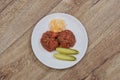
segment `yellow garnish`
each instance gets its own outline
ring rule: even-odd
[[[66,25],[63,19],[53,19],[52,21],[51,19],[49,26],[50,24],[50,30],[54,32],[60,32],[64,30],[65,30],[66,26]]]

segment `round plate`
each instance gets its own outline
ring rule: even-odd
[[[78,20],[74,17],[68,14],[62,13],[53,13],[55,14],[51,14],[46,16],[39,21],[36,25],[33,31],[31,41],[33,51],[35,55],[38,59],[41,62],[45,65],[52,68],[57,69],[63,69],[71,67],[79,62],[85,54],[86,50],[87,50],[88,40],[87,34],[85,29],[79,20]],[[43,33],[49,30],[49,24],[50,20],[55,19],[53,18],[63,19],[64,19],[64,20],[66,24],[66,29],[67,29],[71,30],[74,34],[76,39],[76,43],[75,43],[74,47],[71,48],[75,49],[79,51],[79,54],[75,55],[74,56],[78,59],[75,61],[65,61],[59,60],[53,57],[53,54],[56,53],[55,51],[51,52],[49,52],[43,48],[40,42],[40,40],[42,36]]]

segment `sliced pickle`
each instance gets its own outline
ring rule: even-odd
[[[57,53],[53,55],[56,59],[69,61],[75,61],[76,59],[74,56],[68,55]]]
[[[76,50],[74,49],[63,48],[60,47],[56,48],[56,51],[63,54],[72,55],[80,53]]]

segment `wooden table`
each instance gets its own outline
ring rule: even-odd
[[[120,0],[61,0],[8,0],[0,0],[0,80],[120,80]],[[47,15],[52,13],[56,13],[57,12],[61,12],[70,14],[74,16],[81,21],[84,25],[87,31],[89,38],[89,46],[84,58],[76,65],[74,67],[63,70],[57,70],[49,68],[43,65],[42,63],[37,60],[31,48],[31,40],[30,42],[32,32],[35,25],[40,19]]]

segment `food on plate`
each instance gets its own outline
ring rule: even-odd
[[[73,49],[65,48],[59,47],[55,49],[57,50],[56,51],[59,53],[53,55],[54,57],[61,60],[74,61],[77,59],[75,58],[77,57],[71,56],[79,53],[77,50]]]
[[[45,34],[44,32],[40,41],[43,47],[48,51],[52,51],[56,49],[58,47],[68,48],[73,47],[76,41],[75,37],[72,31],[68,30],[64,30],[66,29],[66,25],[63,19],[52,19],[49,24],[50,28],[50,31],[46,31]]]
[[[59,53],[57,53],[53,55],[56,59],[64,60],[69,61],[75,61],[76,59],[74,56],[61,54]]]
[[[65,21],[62,19],[52,19],[50,22],[49,27],[50,25],[50,31],[56,32],[60,32],[64,30],[65,30],[66,26]]]
[[[44,48],[48,51],[50,51],[50,52],[55,50],[59,53],[52,55],[56,58],[62,60],[71,61],[75,61],[76,59],[77,58],[71,55],[77,54],[79,53],[78,51],[74,49],[70,49],[71,46],[72,48],[75,44],[76,40],[74,35],[72,31],[68,30],[66,30],[66,25],[63,19],[54,19],[52,20],[51,20],[49,24],[50,28],[50,31],[48,31],[44,32],[40,41],[43,47]]]
[[[77,50],[73,49],[65,48],[60,47],[56,48],[56,51],[62,54],[71,55],[78,54],[79,52]]]
[[[41,39],[41,43],[44,48],[49,51],[53,51],[54,50],[58,47],[68,48],[73,47],[76,41],[75,38],[74,34],[69,30],[65,30],[60,32],[46,31],[45,34],[44,32]]]
[[[43,34],[41,39],[41,43],[44,48],[49,51],[52,51],[56,49],[59,45],[57,38],[58,33],[52,32],[53,31],[48,31],[44,33]]]
[[[65,31],[61,31],[58,35],[58,41],[61,47],[68,48],[73,47],[76,41],[74,34],[73,35],[72,31],[68,30],[63,30]]]

